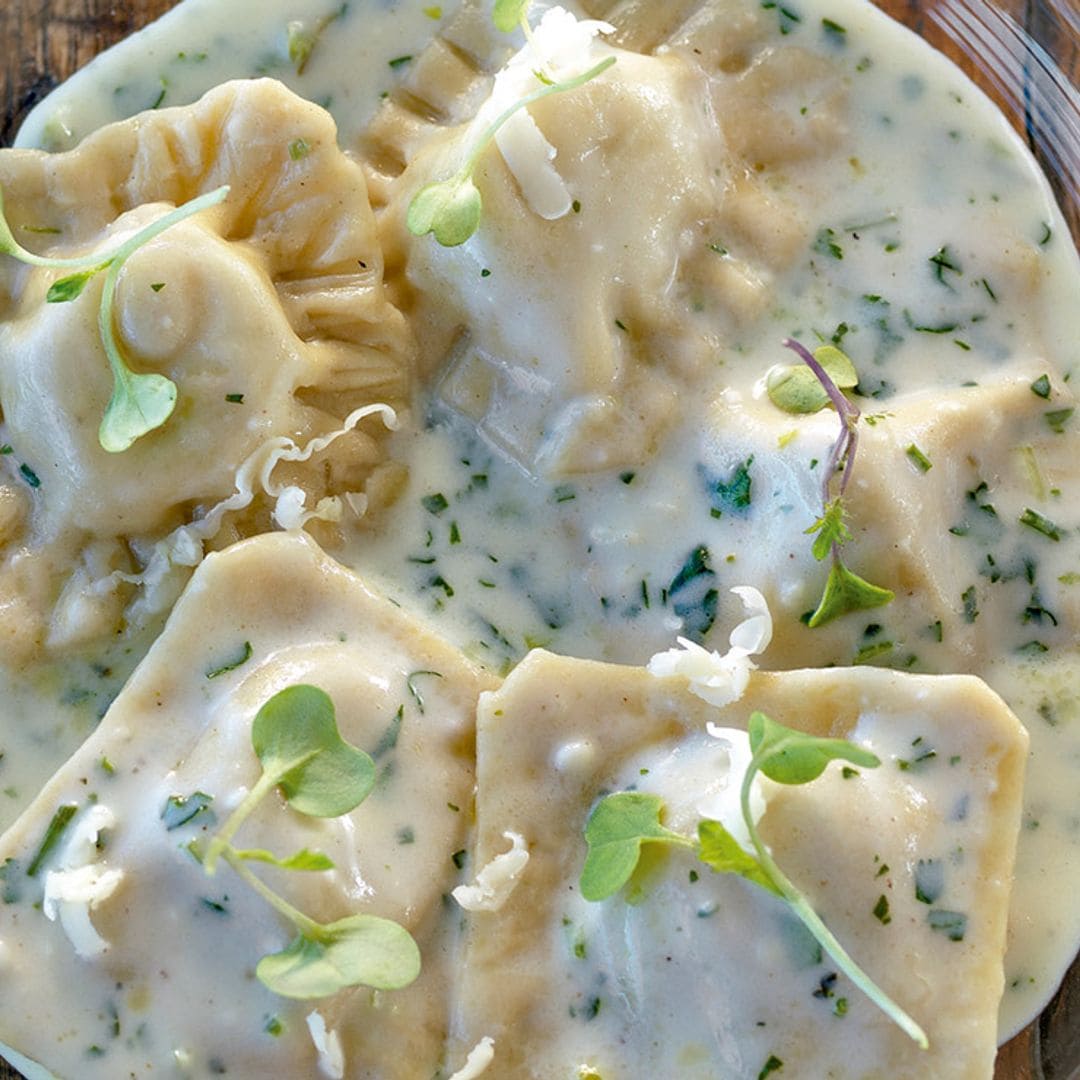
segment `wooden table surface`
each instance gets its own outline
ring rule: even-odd
[[[172,7],[178,0],[0,0],[0,57],[8,58],[0,71],[0,146],[9,144],[27,112],[58,83],[107,46],[143,26]],[[1080,962],[1074,966],[1066,985],[1072,989],[1060,995],[1041,1020],[1001,1050],[994,1080],[1075,1080],[1080,1074],[1072,1068],[1074,1060],[1056,1060],[1054,1047],[1080,1043]],[[1073,86],[1080,86],[1080,37],[1076,29],[1076,0],[1029,0],[998,0],[998,6],[1008,10],[1023,28],[1044,46],[1052,47]],[[876,0],[878,5],[919,32],[971,73],[973,61],[937,25],[920,14],[921,0]],[[1069,217],[1074,236],[1080,243],[1080,219],[1075,212]],[[0,1065],[0,1079],[19,1076]]]

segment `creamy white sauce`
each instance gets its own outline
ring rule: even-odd
[[[772,364],[791,362],[778,341],[789,334],[809,343],[837,338],[860,366],[863,414],[876,417],[859,454],[870,461],[875,437],[889,429],[893,402],[918,389],[953,392],[996,375],[1049,373],[1057,393],[1075,366],[1080,329],[1077,256],[1046,184],[1009,128],[966,81],[856,3],[828,1],[784,37],[833,56],[852,94],[852,156],[808,162],[789,172],[782,193],[805,214],[810,243],[753,326],[730,339],[693,396],[680,398],[680,424],[653,459],[633,468],[555,481],[533,477],[495,451],[440,402],[424,399],[433,422],[398,434],[394,451],[411,466],[409,485],[376,534],[362,534],[339,556],[486,666],[504,672],[535,645],[573,655],[641,664],[702,615],[704,593],[717,588],[717,608],[705,631],[726,632],[742,611],[731,585],[767,585],[775,617],[791,620],[814,605],[823,575],[803,533],[820,511],[818,471],[836,431],[834,414],[790,418],[791,440],[778,448],[774,429],[756,424],[762,409],[760,379]],[[1080,501],[1068,485],[1033,492],[1018,469],[990,477],[988,495],[955,504],[909,526],[965,566],[949,613],[908,597],[814,635],[794,623],[761,662],[774,667],[869,660],[915,670],[978,673],[1005,697],[1032,732],[1032,752],[1013,903],[1000,1034],[1010,1036],[1046,1002],[1080,938],[1080,838],[1074,801],[1080,773],[1079,713],[1065,683],[1075,677],[1080,557]],[[434,19],[421,3],[354,2],[323,31],[302,75],[288,56],[286,23],[299,17],[313,24],[339,8],[313,0],[187,0],[164,19],[96,61],[34,111],[19,143],[64,148],[103,123],[148,107],[186,103],[225,78],[269,73],[332,111],[348,148],[453,6]],[[6,826],[89,732],[146,643],[27,679],[4,674],[0,745],[0,827]],[[473,256],[485,303],[495,313],[523,306],[516,252],[478,245]],[[742,509],[719,504],[714,495],[751,457],[752,501]],[[868,472],[865,460],[850,498],[889,502],[886,478]],[[710,573],[674,589],[682,567],[699,545],[708,548]],[[1057,542],[1018,523],[1025,507],[1034,507],[1062,528]],[[1010,451],[1031,439],[1006,416],[994,439]],[[528,336],[542,342],[551,311],[532,309]],[[971,527],[989,501],[1001,521],[990,533]],[[842,46],[820,31],[823,16],[847,28]],[[968,620],[961,595],[975,586],[980,614]],[[1041,658],[1009,659],[1033,641],[1049,649]],[[1062,404],[1032,399],[1025,403],[1046,413]],[[957,633],[938,639],[932,629],[939,619]],[[855,560],[871,551],[857,540],[850,549]],[[943,251],[957,272],[932,262]],[[701,319],[714,314],[705,296]]]
[[[341,145],[349,147],[437,27],[457,6],[455,0],[431,6],[415,0],[234,0],[186,0],[163,17],[95,59],[32,111],[18,134],[16,145],[66,149],[97,128],[145,109],[189,104],[213,87],[231,78],[265,76],[277,78],[301,95],[327,108],[338,122]],[[317,39],[301,71],[299,58],[290,59],[289,24],[298,22]]]

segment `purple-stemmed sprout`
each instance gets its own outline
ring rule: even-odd
[[[810,369],[821,384],[833,405],[841,421],[841,430],[833,447],[823,481],[822,501],[824,506],[832,501],[832,482],[836,473],[843,467],[838,496],[842,497],[848,485],[853,467],[858,443],[858,422],[862,413],[847,397],[812,353],[798,341],[787,337],[782,344],[795,352]]]
[[[813,546],[813,554],[820,561],[830,552],[833,564],[820,602],[806,623],[811,629],[849,612],[886,605],[895,598],[891,591],[872,584],[849,570],[841,559],[840,546],[852,538],[845,524],[843,500],[853,469],[858,443],[858,424],[861,412],[845,395],[815,356],[799,342],[789,338],[782,343],[797,354],[818,380],[837,412],[840,422],[840,432],[832,448],[822,482],[822,515],[806,532],[818,534]],[[840,476],[838,487],[834,495],[834,481],[838,472]]]

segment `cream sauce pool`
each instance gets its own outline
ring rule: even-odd
[[[782,26],[784,38],[823,53],[854,89],[845,152],[791,170],[783,195],[803,218],[810,242],[775,287],[761,315],[729,339],[695,394],[680,399],[680,424],[651,459],[636,467],[545,481],[509,461],[429,391],[395,449],[411,470],[408,488],[375,532],[360,534],[339,557],[491,669],[505,672],[531,647],[640,665],[693,623],[701,633],[736,622],[739,607],[726,588],[749,583],[767,590],[777,622],[790,619],[762,663],[773,668],[871,662],[917,671],[978,673],[1005,697],[1032,734],[1032,750],[1013,901],[1000,1034],[1009,1037],[1044,1006],[1080,939],[1080,811],[1080,705],[1074,689],[1080,594],[1080,476],[1061,462],[1077,444],[1068,380],[1078,362],[1080,274],[1075,250],[1045,182],[1008,126],[969,83],[917,41],[853,3],[824,0]],[[187,103],[226,78],[271,74],[332,111],[348,149],[452,9],[418,2],[326,4],[310,0],[187,0],[159,22],[97,60],[35,110],[19,143],[63,150],[96,127],[144,108]],[[778,343],[784,336],[840,344],[858,365],[865,436],[852,501],[860,532],[851,549],[881,569],[907,536],[924,558],[942,560],[950,604],[906,598],[814,633],[797,622],[820,590],[821,567],[812,560],[805,531],[820,511],[819,472],[835,434],[834,414],[785,418],[782,431],[759,420],[770,407],[761,380],[772,365],[791,361]],[[121,650],[26,678],[6,674],[0,722],[0,825],[8,824],[91,729],[148,642],[129,642]],[[463,256],[492,311],[508,310],[527,292],[510,253],[476,243]],[[965,458],[967,472],[930,451],[941,409],[959,417],[959,436],[939,449]],[[322,32],[304,67],[289,55],[289,22]],[[994,379],[1013,379],[1015,393],[978,396]],[[749,482],[747,499],[731,501],[737,481]],[[533,334],[554,314],[539,307]]]

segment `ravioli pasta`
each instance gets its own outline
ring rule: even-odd
[[[268,1071],[313,1076],[318,1058],[304,1019],[315,1008],[363,1075],[407,1078],[438,1067],[448,1024],[447,988],[452,975],[442,898],[457,873],[449,855],[466,845],[467,807],[473,782],[471,736],[476,697],[494,682],[300,536],[257,537],[210,556],[194,576],[163,633],[98,730],[6,835],[0,857],[7,895],[21,898],[3,907],[4,977],[0,986],[0,1037],[64,1077],[135,1070],[143,1063],[178,1061],[201,1075],[217,1061],[246,1076]],[[346,739],[376,753],[380,776],[375,793],[350,815],[327,821],[300,818],[283,804],[263,808],[245,829],[244,843],[280,852],[311,846],[331,855],[337,868],[328,875],[307,874],[289,899],[322,922],[359,910],[404,921],[420,942],[425,964],[420,980],[384,1001],[360,987],[322,1003],[285,1001],[252,982],[253,965],[281,933],[275,913],[254,892],[222,873],[208,879],[186,845],[208,834],[207,813],[174,827],[162,817],[168,800],[204,792],[222,818],[239,784],[248,789],[258,776],[249,738],[253,714],[274,692],[294,683],[317,684],[332,696]],[[116,891],[94,905],[90,917],[107,948],[89,962],[65,936],[65,929],[24,904],[39,886],[25,855],[61,803],[79,807],[76,822],[96,809],[110,814],[101,867],[123,874]],[[93,1065],[83,1039],[56,1039],[66,1027],[90,1034],[103,1008],[124,1029],[152,1020],[124,1055]],[[272,1016],[282,1031],[237,1054],[235,1031],[262,1031]],[[173,963],[153,943],[180,940],[187,955]],[[234,660],[248,639],[252,658],[211,679],[207,675]],[[186,657],[182,676],[174,666],[177,655]]]
[[[975,1077],[991,1071],[995,1045],[994,1013],[1002,978],[995,957],[1002,945],[1026,748],[1026,733],[1002,701],[970,677],[931,679],[867,670],[758,673],[737,705],[712,710],[686,692],[683,680],[658,680],[639,670],[561,658],[537,651],[519,666],[500,690],[483,696],[478,714],[478,852],[482,860],[503,847],[502,830],[528,837],[531,857],[515,892],[497,913],[476,913],[470,920],[463,995],[466,1043],[482,1032],[494,1036],[507,1075],[555,1076],[577,1061],[601,1075],[743,1076],[770,1056],[797,1061],[809,1076]],[[577,827],[601,792],[632,787],[665,795],[668,827],[689,832],[728,770],[723,743],[703,733],[707,722],[741,725],[751,708],[819,735],[852,736],[884,758],[885,766],[799,788],[772,787],[761,829],[775,856],[813,886],[813,901],[891,994],[927,1022],[931,1048],[925,1055],[865,1000],[845,999],[843,1043],[815,1037],[828,1015],[803,1018],[802,999],[825,986],[818,999],[833,998],[829,965],[796,922],[744,881],[718,876],[675,852],[638,896],[594,906],[577,895],[583,843]],[[971,932],[956,951],[943,950],[919,882],[930,866],[943,869],[949,884],[933,894],[933,904],[964,908]],[[896,767],[917,754],[913,742],[955,761],[945,787],[931,774]],[[739,928],[769,925],[769,937],[746,936]],[[542,788],[529,783],[530,776],[554,774]]]
[[[97,422],[109,397],[109,375],[95,325],[100,276],[71,304],[44,304],[44,291],[56,272],[5,265],[0,356],[0,395],[7,438],[41,485],[29,492],[17,477],[5,485],[4,636],[10,657],[61,651],[116,632],[132,589],[110,573],[135,574],[150,561],[154,545],[184,525],[206,517],[237,490],[239,467],[281,437],[300,444],[335,431],[355,408],[380,402],[399,409],[407,403],[413,352],[408,328],[381,292],[382,262],[362,175],[337,147],[333,124],[324,112],[269,81],[222,86],[191,109],[150,113],[103,131],[65,155],[7,152],[0,167],[9,218],[15,229],[50,238],[49,254],[105,250],[174,206],[223,184],[231,185],[228,202],[164,233],[131,256],[118,283],[120,339],[142,367],[168,372],[180,386],[180,401],[171,422],[118,456],[97,446]],[[347,432],[307,464],[282,464],[272,473],[278,486],[298,486],[312,507],[327,496],[362,495],[370,480],[386,499],[393,469],[383,447],[386,428],[376,417]],[[259,490],[192,543],[222,544],[269,528],[273,502]],[[333,545],[336,527],[327,524],[319,535]]]
[[[998,1045],[1043,1008],[1080,938],[1080,915],[1055,901],[1080,889],[1075,803],[1080,714],[1075,686],[1080,557],[1074,374],[1079,263],[1043,181],[1012,135],[965,81],[860,0],[808,0],[796,9],[742,0],[589,0],[569,11],[530,12],[530,42],[495,30],[490,4],[467,0],[413,15],[422,32],[405,42],[406,16],[348,4],[329,17],[309,3],[251,65],[282,79],[224,81],[191,105],[145,113],[104,128],[67,153],[0,151],[6,215],[20,239],[50,255],[102,251],[195,196],[228,183],[228,197],[139,248],[121,274],[115,328],[136,369],[166,372],[181,392],[175,416],[119,455],[95,441],[110,379],[96,324],[100,279],[70,304],[44,302],[55,272],[0,264],[0,624],[5,685],[22,711],[0,716],[0,771],[44,760],[53,778],[10,796],[21,812],[0,839],[0,1040],[32,1074],[94,1080],[132,1073],[426,1080],[600,1080],[784,1076],[989,1078]],[[315,752],[263,787],[262,709],[297,686],[326,692],[345,741],[372,758],[372,791],[344,815],[313,817],[293,802]],[[358,914],[395,921],[420,947],[420,976],[396,990],[351,969],[316,930]],[[583,883],[594,811],[612,794],[659,806],[622,887],[596,901]],[[846,740],[862,754],[790,784],[755,776],[754,712],[811,738]],[[753,830],[850,957],[929,1037],[918,1046],[799,918],[750,839]],[[424,191],[473,198],[460,173],[474,148],[480,223],[454,247],[420,234],[410,210]],[[786,338],[854,371],[810,412],[775,391]],[[328,965],[346,986],[312,1001],[272,992],[260,959],[289,951],[298,964]],[[46,711],[82,718],[84,736],[42,751]],[[705,860],[697,829],[703,818],[730,830],[729,864]],[[216,0],[223,52],[236,45],[247,0]],[[841,566],[857,579],[823,626],[813,616]],[[489,122],[516,104],[513,88],[546,93],[482,143]],[[214,868],[213,845],[256,792],[258,803]],[[334,122],[317,99],[360,138],[339,148]],[[246,73],[232,56],[209,82]],[[851,475],[831,474],[846,439]],[[98,724],[89,710],[116,689]]]

